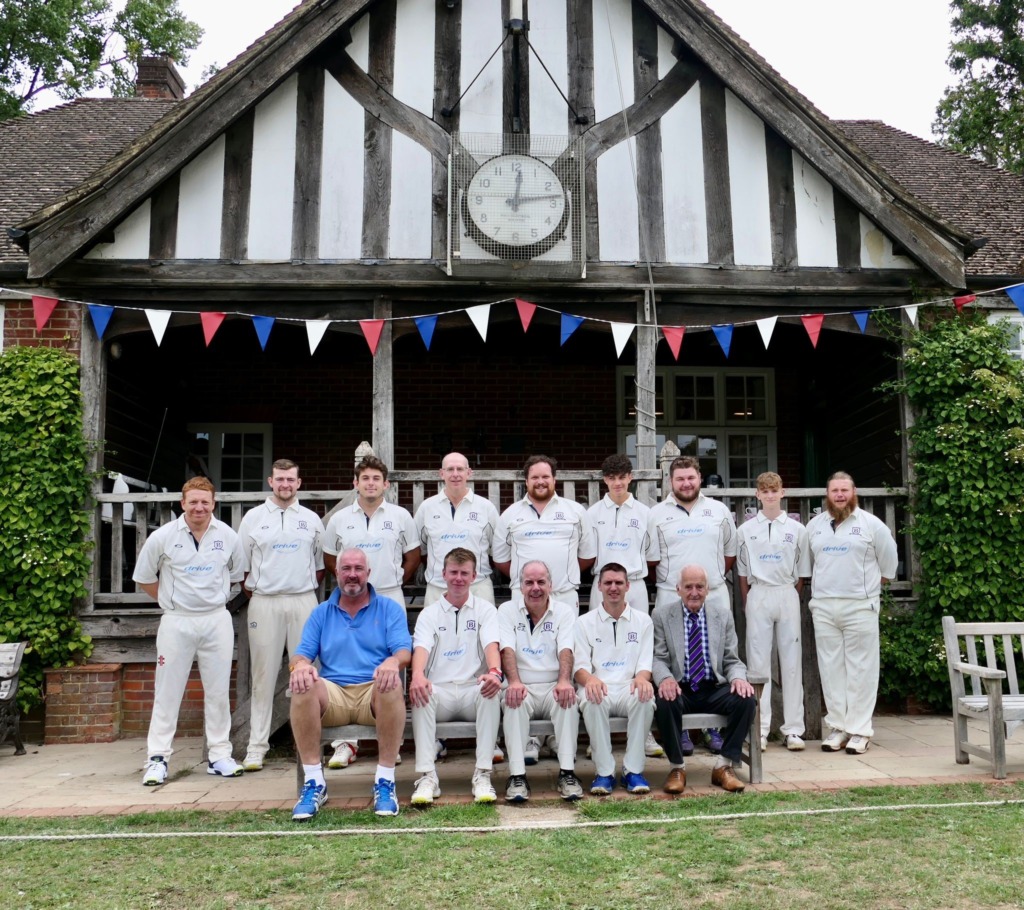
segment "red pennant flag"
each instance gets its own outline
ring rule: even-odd
[[[676,360],[680,359],[679,358],[681,347],[685,332],[685,326],[673,327],[667,327],[663,326],[662,329],[663,334]]]
[[[524,332],[527,331],[536,309],[536,305],[532,303],[517,298],[515,301],[520,317]]]
[[[810,315],[801,316],[801,320],[812,343],[812,347],[816,348],[824,319],[824,314],[814,314]]]
[[[958,313],[962,312],[963,307],[968,304],[975,302],[977,298],[975,294],[970,294],[952,298]]]
[[[32,300],[37,331],[42,331],[60,300],[55,298],[33,295]]]
[[[216,312],[204,312],[200,314],[206,346],[208,347],[223,321],[226,317],[226,313]]]
[[[371,351],[371,355],[375,356],[384,326],[384,320],[362,320],[359,324]]]

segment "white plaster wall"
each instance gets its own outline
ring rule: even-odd
[[[151,214],[151,199],[146,199],[114,229],[114,243],[97,245],[82,257],[87,259],[120,260],[148,259],[150,246]]]
[[[662,159],[666,260],[673,263],[702,264],[708,261],[707,213],[706,206],[700,101],[700,85],[698,81],[661,119],[662,143]]]
[[[531,133],[541,135],[563,135],[567,133],[570,116],[567,104],[559,94],[558,88],[568,96],[568,82],[567,15],[565,4],[544,0],[530,4],[529,17],[530,23],[529,40],[555,80],[554,84],[533,53],[529,53],[530,97],[530,121]]]
[[[504,32],[500,0],[462,0],[462,38],[460,94],[465,91],[503,39]],[[493,58],[460,103],[460,131],[467,133],[485,133],[500,134],[502,129],[502,55],[499,51]]]
[[[291,258],[297,107],[297,75],[292,75],[272,94],[258,105],[255,112],[253,143],[251,195],[249,220],[248,259],[253,260],[287,260]]]
[[[632,13],[630,0],[593,0],[594,62],[594,93],[595,115],[598,122],[620,112],[634,102]]]
[[[763,121],[734,94],[726,89],[726,115],[735,261],[737,265],[772,265],[772,260],[766,145]]]
[[[639,214],[628,145],[624,142],[610,149],[599,158],[597,164],[597,189],[599,213],[600,260],[610,262],[635,261],[639,260]]]
[[[392,142],[392,168],[389,254],[392,259],[427,259],[431,257],[432,156],[424,147],[394,130]]]
[[[177,259],[218,259],[220,255],[224,181],[225,138],[223,134],[180,172],[176,248]]]
[[[798,263],[802,267],[834,267],[838,266],[833,186],[794,149],[792,156],[793,161]]]
[[[888,269],[912,269],[916,267],[914,263],[909,257],[893,255],[892,240],[868,218],[864,214],[859,215],[861,239],[861,264],[863,268]]]
[[[364,14],[350,29],[351,42],[345,50],[348,54],[365,72],[369,65],[369,14]]]
[[[435,0],[400,0],[397,6],[394,66],[394,95],[399,100],[429,117],[433,116],[435,24]]]
[[[329,74],[325,83],[319,250],[321,260],[353,260],[361,257],[362,244],[364,152],[364,110]]]

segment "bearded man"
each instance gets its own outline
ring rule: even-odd
[[[837,471],[827,482],[826,509],[808,523],[807,530],[812,562],[812,594],[809,605],[814,624],[819,671],[827,712],[825,720],[831,732],[822,740],[822,751],[861,754],[867,750],[873,733],[872,717],[876,701],[879,676],[879,619],[881,587],[895,577],[899,557],[893,535],[882,521],[859,508],[855,485],[849,474]]]

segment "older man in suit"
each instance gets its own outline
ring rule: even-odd
[[[654,612],[654,647],[653,678],[657,687],[656,718],[671,767],[663,789],[669,794],[681,794],[685,788],[684,758],[679,743],[683,713],[704,712],[727,715],[729,721],[723,733],[724,743],[712,773],[712,783],[730,792],[741,792],[745,786],[733,772],[732,763],[741,759],[743,742],[756,710],[754,690],[746,678],[746,667],[739,658],[737,634],[730,609],[717,604],[707,603],[708,579],[706,571],[700,566],[690,565],[682,569],[676,588],[682,603],[659,606]]]

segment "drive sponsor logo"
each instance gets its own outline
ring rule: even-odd
[[[612,541],[607,541],[605,545],[607,549],[619,551],[626,551],[629,547],[629,541],[620,541],[610,540]]]
[[[195,575],[200,575],[212,573],[215,568],[213,565],[188,565],[185,570],[188,574]]]
[[[705,534],[707,529],[703,526],[682,526],[675,529],[675,536],[682,538],[694,538],[702,536]]]
[[[382,542],[378,540],[372,541],[364,541],[357,544],[355,547],[365,552],[377,552],[381,550],[383,546]]]
[[[551,538],[555,536],[555,530],[538,530],[536,531],[527,531],[524,535],[524,537],[532,539],[537,538]]]
[[[626,664],[626,660],[609,660],[601,663],[602,669],[616,669],[625,668]]]
[[[272,548],[275,551],[295,551],[299,549],[299,543],[282,543],[274,544]]]
[[[464,532],[449,532],[442,535],[440,539],[441,543],[457,543],[466,541],[468,535]]]
[[[523,646],[522,653],[529,656],[537,658],[543,657],[546,651],[545,645],[535,647],[531,646]]]
[[[451,661],[459,660],[467,651],[464,645],[454,649],[449,649],[442,652],[445,658]]]
[[[781,553],[766,553],[760,555],[758,558],[760,562],[769,563],[782,563],[783,557]]]
[[[822,546],[821,553],[827,555],[834,555],[839,556],[844,555],[849,552],[849,545],[845,544],[831,544],[823,547]]]

